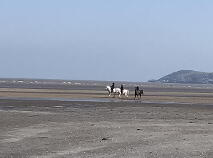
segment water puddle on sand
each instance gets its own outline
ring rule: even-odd
[[[64,108],[64,106],[52,106],[55,108]]]
[[[60,101],[77,101],[82,102],[80,101],[87,102],[116,102],[127,101],[131,101],[129,100],[123,100],[115,98],[31,98],[15,97],[0,97],[0,99],[16,100],[41,100],[46,101],[44,100]]]
[[[45,115],[51,115],[49,114],[54,115],[58,113],[55,113],[51,112],[39,111],[34,111],[20,110],[7,110],[9,109],[4,110],[0,109],[0,112],[4,112],[17,113],[30,114],[30,116],[34,116],[42,114]]]
[[[173,104],[190,105],[196,105],[199,103],[195,103],[179,102],[174,102],[156,101],[152,101],[136,100],[132,100],[117,98],[32,98],[14,97],[0,97],[0,101],[1,99],[10,100],[29,100],[34,101],[38,100],[43,101],[60,101],[77,102],[101,102],[105,103],[110,102],[128,102],[133,103],[150,104],[167,104],[165,105]],[[204,104],[207,105],[213,105],[211,104]],[[58,106],[57,108],[63,108]]]

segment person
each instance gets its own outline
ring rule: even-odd
[[[138,87],[137,85],[136,90],[139,91],[139,86]]]
[[[113,91],[114,87],[114,83],[113,81],[111,88],[111,94]]]
[[[135,87],[135,96],[138,95],[139,90],[139,86]]]
[[[136,100],[136,96],[140,95],[139,94],[139,86],[135,87],[135,98]]]
[[[121,94],[123,94],[123,90],[124,90],[123,84],[121,84]]]

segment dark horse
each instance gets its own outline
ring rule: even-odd
[[[135,100],[137,96],[138,99],[140,95],[140,99],[141,97],[144,93],[142,89],[141,91],[138,86],[135,88]]]

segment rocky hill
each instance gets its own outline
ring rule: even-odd
[[[209,73],[196,71],[190,70],[181,70],[176,72],[175,72],[165,76],[155,81],[155,82],[168,83],[182,83],[199,84],[213,84],[213,73]]]

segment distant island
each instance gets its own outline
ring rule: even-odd
[[[202,72],[190,70],[179,70],[181,71],[174,72],[161,78],[157,80],[151,80],[148,82],[152,82],[169,83],[176,83],[199,84],[213,84],[213,73]]]

